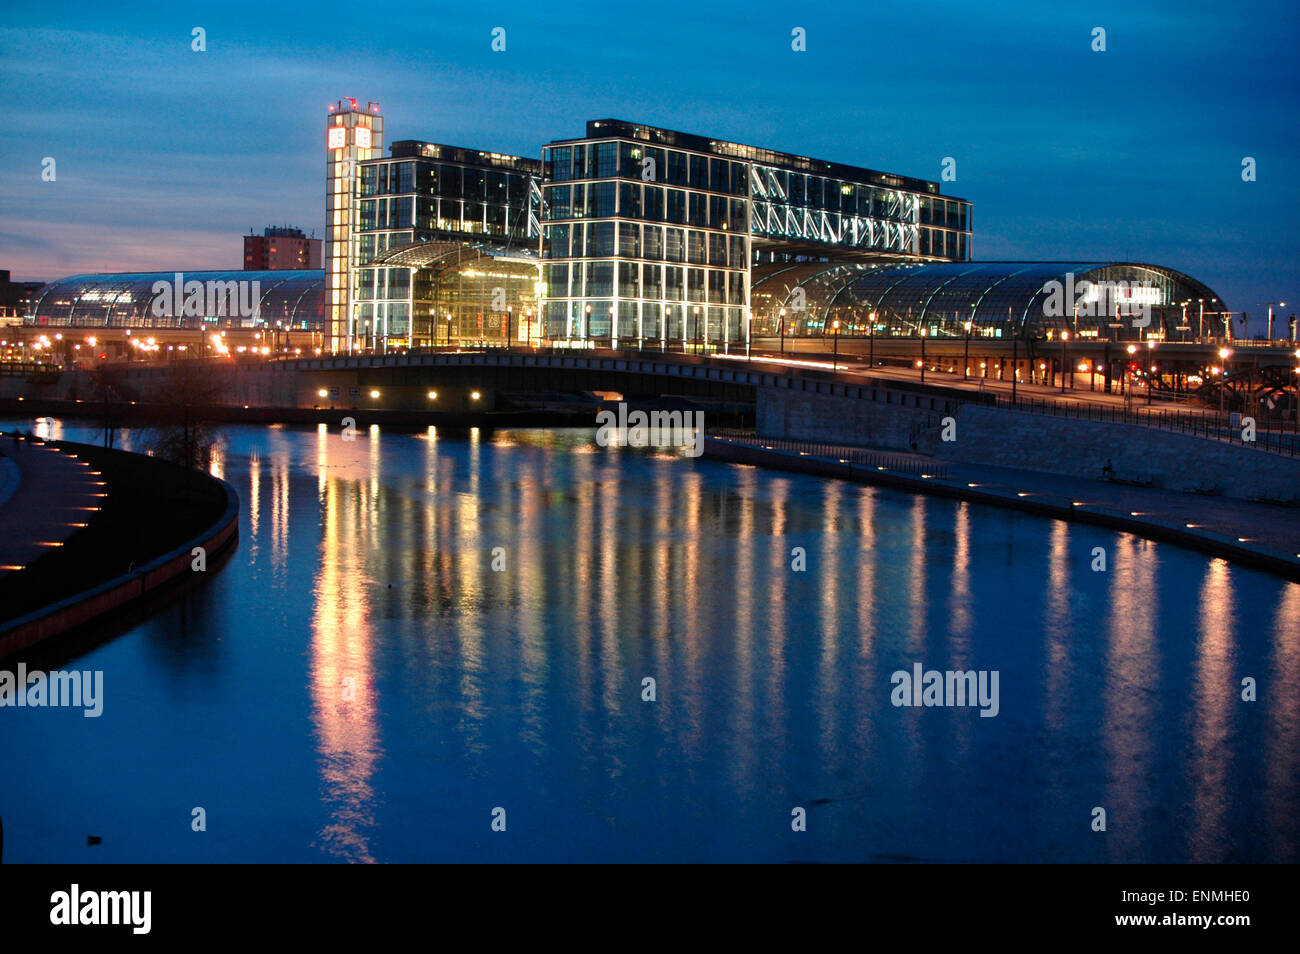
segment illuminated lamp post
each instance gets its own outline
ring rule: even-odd
[[[834,344],[833,359],[833,372],[837,371],[838,359],[838,335],[840,324],[840,320],[836,319],[833,322],[833,340]]]
[[[1069,332],[1063,330],[1061,334],[1062,351],[1061,368],[1061,379],[1060,390],[1063,395],[1066,389],[1066,376],[1068,365],[1068,354],[1067,345],[1069,336]]]
[[[1226,380],[1228,373],[1227,364],[1227,360],[1231,353],[1231,349],[1225,348],[1220,349],[1218,353],[1223,362],[1222,369],[1222,375],[1219,388],[1220,394],[1219,408],[1221,416],[1224,410],[1224,391],[1226,387]]]
[[[972,326],[972,321],[967,319],[964,323],[965,336],[963,366],[963,381],[968,380],[969,360],[969,350],[970,334]],[[972,305],[972,313],[973,315],[974,305]]]
[[[1152,362],[1155,344],[1154,340],[1148,339],[1147,344],[1148,353],[1147,362],[1147,403],[1149,407],[1152,402],[1152,396],[1153,384],[1152,375],[1154,370]]]

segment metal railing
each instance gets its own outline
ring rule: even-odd
[[[707,436],[717,438],[758,448],[808,456],[926,478],[948,479],[948,471],[946,465],[937,461],[900,454],[894,454],[850,446],[796,439],[759,437],[750,432],[727,428],[707,428]]]
[[[1240,422],[1247,416],[1236,412],[1220,412],[1209,410],[1199,413],[1144,406],[1111,406],[1080,402],[1070,402],[1029,398],[1013,402],[999,395],[998,408],[1072,419],[1143,426],[1176,433],[1245,446],[1289,456],[1300,456],[1300,435],[1279,429],[1263,429],[1257,421],[1253,441],[1244,439],[1245,429]]]

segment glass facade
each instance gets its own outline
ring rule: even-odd
[[[359,165],[362,161],[382,156],[384,120],[379,113],[379,105],[372,102],[361,108],[354,99],[344,99],[328,109],[326,137],[326,229],[323,253],[326,289],[329,350],[336,352],[351,350],[352,276],[357,260],[357,218],[359,214]]]
[[[361,163],[352,338],[364,350],[396,345],[415,347],[454,343],[503,343],[527,332],[526,324],[509,325],[520,318],[530,322],[536,311],[537,244],[540,233],[540,164],[536,160],[417,141],[394,142],[390,156]]]
[[[543,150],[544,212],[542,251],[543,320],[546,337],[582,345],[598,342],[615,348],[632,342],[691,343],[700,348],[727,350],[747,339],[752,266],[757,262],[786,262],[833,257],[861,259],[965,260],[970,255],[970,204],[940,196],[934,183],[613,120],[589,122],[586,139],[553,142]]]
[[[973,337],[1039,336],[1055,330],[1068,330],[1081,337],[1113,338],[1132,333],[1132,321],[1115,319],[1115,300],[1105,301],[1098,290],[1108,287],[1126,289],[1132,300],[1150,306],[1152,320],[1148,334],[1174,337],[1183,316],[1182,301],[1220,302],[1216,293],[1191,277],[1168,268],[1134,263],[997,262],[925,264],[847,263],[780,263],[758,266],[753,274],[753,335],[758,336],[829,334],[836,320],[841,335],[913,336],[923,331],[930,336],[964,336],[969,321]],[[1052,301],[1053,287],[1059,287],[1059,299]]]
[[[197,281],[203,285],[201,315],[189,314],[187,307],[154,308],[160,294],[173,299],[177,273],[171,272],[74,275],[48,284],[37,294],[27,323],[39,325],[120,328],[200,328],[213,323],[220,327],[250,327],[282,323],[282,327],[321,331],[325,326],[325,283],[323,270],[241,271],[182,272],[182,306],[185,286]],[[168,286],[163,292],[154,290],[162,282]]]

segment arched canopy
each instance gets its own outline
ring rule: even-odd
[[[324,272],[320,270],[245,271],[241,270],[94,274],[73,275],[47,284],[37,295],[32,313],[25,320],[30,324],[88,327],[177,326],[195,325],[205,319],[223,318],[252,321],[254,311],[258,321],[283,322],[298,328],[322,327],[324,319]],[[176,285],[179,273],[182,290],[180,301],[185,302],[184,286],[193,281],[202,282],[205,290],[202,315],[189,315],[183,307],[178,315],[171,289]],[[230,308],[231,292],[238,297],[235,308]],[[167,299],[159,308],[154,307],[162,295]],[[161,281],[167,283],[166,289],[154,290]],[[250,308],[237,307],[246,302]]]
[[[1140,263],[1098,262],[984,262],[927,264],[821,263],[756,265],[751,297],[755,318],[769,324],[785,308],[788,330],[816,331],[839,319],[843,326],[866,327],[874,314],[879,332],[910,334],[924,327],[931,334],[964,333],[965,322],[971,322],[972,333],[1005,336],[1015,333],[1035,336],[1057,327],[1086,332],[1115,322],[1113,306],[1107,305],[1117,296],[1132,295],[1149,306],[1160,321],[1181,320],[1183,303],[1191,303],[1192,312],[1223,313],[1227,308],[1214,291],[1187,275],[1168,268]],[[1109,288],[1109,299],[1103,297],[1100,288]]]

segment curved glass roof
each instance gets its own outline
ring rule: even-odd
[[[1155,315],[1176,310],[1180,318],[1182,302],[1204,300],[1206,313],[1226,310],[1218,296],[1205,285],[1176,270],[1142,263],[1096,262],[984,262],[917,264],[829,263],[774,264],[755,266],[751,302],[756,318],[770,319],[784,307],[788,321],[803,321],[814,327],[825,327],[835,319],[852,326],[865,326],[874,312],[877,324],[895,333],[912,333],[923,326],[938,334],[964,332],[964,322],[971,321],[973,330],[1014,328],[1030,333],[1057,327],[1073,327],[1077,330],[1103,325],[1114,320],[1111,314],[1089,314],[1087,306],[1081,310],[1076,324],[1072,308],[1075,299],[1066,290],[1072,280],[1076,289],[1085,281],[1094,284],[1123,282],[1141,287]],[[1065,314],[1057,316],[1047,314],[1048,282],[1061,283]]]
[[[177,272],[76,274],[50,283],[36,295],[33,313],[26,320],[30,323],[92,327],[167,326],[197,321],[196,317],[159,316],[154,313],[155,284],[159,282],[176,283]],[[256,291],[259,317],[268,321],[284,321],[296,327],[320,325],[324,322],[324,270],[240,271],[188,271],[180,273],[182,282],[199,281],[205,283],[249,283],[236,288],[251,305]],[[232,317],[229,311],[209,307],[221,296],[218,288],[216,295],[204,295],[204,318]]]
[[[369,262],[369,266],[404,266],[436,270],[475,259],[488,259],[507,262],[517,262],[535,268],[537,263],[536,253],[528,249],[518,249],[508,252],[495,245],[431,241],[410,243],[388,250]]]

